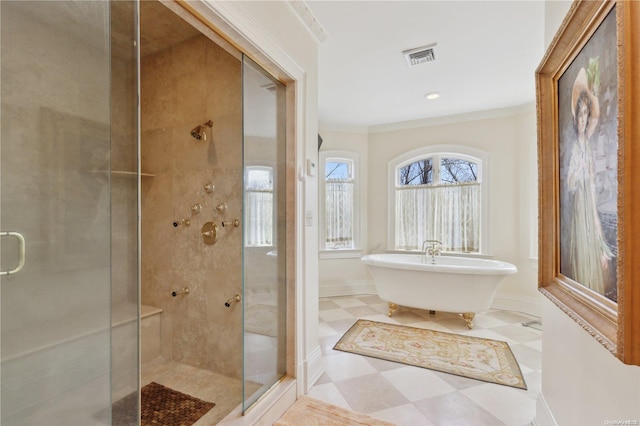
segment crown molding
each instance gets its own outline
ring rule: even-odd
[[[289,5],[296,13],[309,31],[316,39],[320,43],[324,42],[328,38],[328,34],[315,15],[304,0],[287,0]]]
[[[535,102],[530,102],[522,105],[497,109],[478,111],[467,113],[447,116],[423,119],[400,122],[373,126],[368,126],[368,133],[379,133],[409,129],[434,126],[437,125],[452,124],[471,121],[499,118],[522,115],[535,111]]]
[[[531,102],[522,105],[497,109],[487,110],[454,115],[385,124],[372,126],[363,126],[336,124],[319,122],[319,131],[326,131],[365,134],[371,134],[433,126],[457,123],[522,115],[535,112],[535,102]]]
[[[346,133],[367,134],[369,133],[369,129],[367,126],[345,125],[333,124],[319,122],[319,133],[324,131],[329,132],[342,132]]]

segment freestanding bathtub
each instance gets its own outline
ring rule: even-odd
[[[473,320],[475,313],[489,310],[499,283],[506,275],[516,273],[518,269],[510,263],[493,260],[447,256],[425,257],[419,254],[372,254],[364,256],[361,260],[369,266],[379,297],[389,304],[388,316],[392,316],[398,305],[434,311],[443,311],[461,314],[469,328],[473,328]]]

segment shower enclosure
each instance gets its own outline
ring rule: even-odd
[[[1,2],[1,77],[0,226],[2,231],[0,292],[1,304],[1,424],[110,424],[112,417],[111,402],[128,396],[134,403],[116,414],[122,418],[137,415],[138,369],[138,334],[137,127],[137,85],[135,37],[135,8],[129,3],[85,2]],[[10,231],[25,239],[11,237]]]
[[[1,1],[0,5],[1,99],[0,179],[1,425],[37,425],[136,424],[139,418],[140,378],[140,305],[153,304],[163,311],[161,357],[239,381],[238,394],[232,393],[232,404],[244,411],[286,374],[287,344],[286,316],[287,296],[287,199],[285,118],[285,86],[237,51],[218,54],[221,48],[199,31],[182,40],[172,26],[146,33],[141,6],[153,2]],[[140,53],[151,40],[164,40],[163,52],[179,44],[201,45],[204,49],[196,73],[211,83],[201,84],[185,74],[170,80],[152,81],[150,65]],[[155,83],[160,104],[169,111],[169,121],[154,123],[148,89]],[[166,274],[153,273],[156,264],[144,265],[159,252],[171,267]],[[179,98],[196,99],[181,112],[184,122],[175,121]],[[190,59],[177,51],[175,68],[179,73]],[[161,75],[167,76],[165,64],[157,63]]]

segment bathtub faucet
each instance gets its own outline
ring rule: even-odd
[[[426,259],[426,256],[431,256],[431,263],[435,265],[435,257],[440,255],[442,250],[442,242],[438,240],[425,240],[423,243],[421,252],[423,257],[423,263]]]

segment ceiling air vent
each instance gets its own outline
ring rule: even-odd
[[[409,66],[414,66],[426,62],[435,61],[434,47],[436,46],[436,43],[430,45],[416,48],[408,50],[402,52]]]

